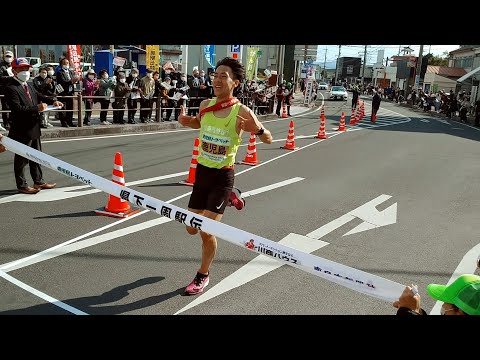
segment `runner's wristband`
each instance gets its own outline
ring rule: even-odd
[[[265,128],[262,127],[255,135],[258,136],[260,136],[264,134]]]

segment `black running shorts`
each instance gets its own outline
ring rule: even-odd
[[[216,169],[197,164],[193,189],[189,202],[188,207],[192,209],[201,210],[208,210],[219,214],[223,214],[226,206],[227,206],[234,183],[234,169]]]

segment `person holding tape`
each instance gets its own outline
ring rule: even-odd
[[[10,79],[5,88],[5,92],[6,100],[11,111],[10,116],[11,126],[8,137],[32,148],[41,151],[41,141],[40,143],[41,132],[40,128],[41,122],[40,114],[47,109],[47,104],[63,107],[63,103],[58,101],[54,98],[43,95],[36,90],[35,87],[28,83],[30,76],[30,70],[31,66],[26,58],[15,58],[12,64],[13,71],[15,76]],[[56,184],[45,183],[40,165],[15,153],[14,162],[14,171],[17,188],[19,193],[32,194],[36,194],[42,189],[52,189]],[[27,164],[29,164],[31,177],[34,183],[33,187],[28,186],[25,176],[24,169]]]
[[[200,142],[194,186],[188,205],[188,209],[193,212],[217,221],[221,220],[226,206],[231,202],[241,201],[236,192],[232,191],[234,183],[234,164],[238,148],[242,141],[242,132],[255,133],[263,143],[271,144],[273,139],[271,133],[260,122],[251,109],[240,103],[234,94],[243,81],[245,74],[245,67],[235,59],[227,57],[218,62],[214,73],[213,86],[215,98],[202,101],[197,115],[189,116],[185,114],[185,108],[181,105],[181,112],[178,118],[179,123],[186,127],[200,129],[199,138]],[[202,293],[209,282],[210,268],[217,250],[217,241],[214,235],[200,231],[202,242],[202,257],[201,264],[194,279],[185,289],[185,294],[192,295]],[[197,234],[199,230],[187,225],[187,232],[192,235]]]
[[[465,274],[458,277],[455,281],[448,285],[430,284],[427,287],[427,291],[430,296],[435,299],[443,302],[441,310],[441,315],[480,315],[480,276],[469,274]],[[412,285],[406,287],[398,300],[392,304],[397,309],[397,315],[428,315],[420,306],[421,299],[416,286]]]

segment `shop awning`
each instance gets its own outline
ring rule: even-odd
[[[480,71],[480,67],[476,67],[478,68],[474,69],[458,79],[457,78],[457,83],[461,83],[463,82],[472,76],[476,73]]]

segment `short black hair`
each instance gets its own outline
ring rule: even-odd
[[[241,63],[237,60],[229,57],[225,57],[225,58],[217,62],[215,70],[216,69],[222,65],[230,67],[234,76],[234,79],[238,80],[242,82],[245,76],[245,68],[242,63]]]

